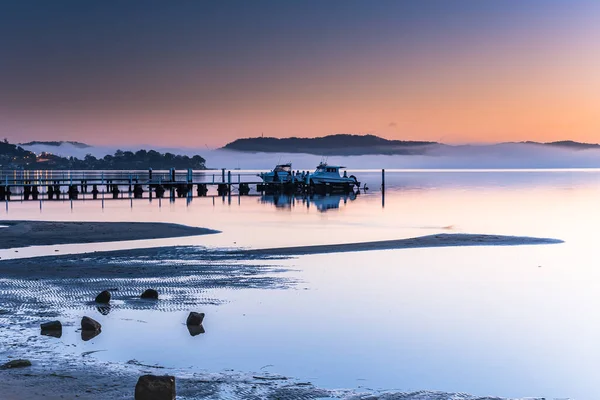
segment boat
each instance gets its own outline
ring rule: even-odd
[[[342,177],[340,174],[340,169],[347,168],[342,166],[329,165],[322,161],[316,168],[315,172],[311,173],[309,176],[309,181],[310,185],[318,185],[341,186],[339,187],[348,186],[355,186],[360,187],[360,183],[354,175],[347,176],[347,172],[345,170]]]
[[[272,171],[258,174],[258,176],[262,179],[264,183],[286,183],[292,181],[292,163],[287,163],[285,164],[278,164]]]

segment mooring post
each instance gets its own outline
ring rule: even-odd
[[[382,169],[382,184],[381,188],[382,192],[382,208],[386,207],[385,206],[385,169]]]
[[[222,168],[222,183],[225,183],[225,168]]]
[[[149,168],[148,173],[150,183],[152,180],[153,171],[152,168]]]
[[[102,191],[102,209],[104,209],[104,199],[105,195],[104,178],[104,172],[101,173]]]

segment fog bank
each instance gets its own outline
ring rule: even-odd
[[[207,167],[211,168],[270,169],[277,163],[292,162],[294,169],[311,170],[322,160],[326,160],[328,163],[342,165],[351,169],[377,169],[381,168],[416,169],[456,169],[483,168],[487,169],[506,168],[600,168],[600,150],[596,149],[577,150],[568,148],[544,145],[517,143],[489,145],[442,146],[431,149],[426,155],[374,155],[352,156],[330,156],[325,158],[319,155],[292,153],[249,153],[218,149],[196,148],[165,148],[141,145],[136,147],[99,147],[79,148],[69,144],[58,146],[36,145],[23,147],[37,153],[45,151],[64,156],[73,156],[82,159],[87,153],[99,158],[114,153],[117,149],[135,151],[142,149],[153,149],[158,151],[191,156],[197,154],[205,158]]]

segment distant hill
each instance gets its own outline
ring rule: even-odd
[[[57,147],[66,144],[72,145],[79,148],[86,148],[91,147],[91,146],[85,143],[74,141],[29,141],[31,142],[23,143],[19,143],[20,146],[29,146],[40,145],[55,146]]]
[[[300,138],[296,137],[284,138],[262,137],[238,139],[226,145],[223,149],[247,152],[271,152],[302,153],[322,155],[377,155],[407,155],[424,154],[430,148],[434,146],[444,146],[438,142],[389,140],[373,135],[360,135],[338,134],[315,138]]]
[[[185,155],[177,155],[170,153],[162,153],[152,150],[140,150],[136,152],[118,150],[112,155],[107,155],[102,158],[97,158],[88,154],[82,160],[75,157],[63,157],[46,152],[37,154],[5,141],[0,142],[0,169],[23,169],[30,170],[34,169],[49,170],[55,169],[60,170],[129,170],[153,168],[159,170],[165,170],[170,168],[183,169],[205,169],[205,159],[197,154],[191,157]]]
[[[600,148],[600,144],[586,143],[582,142],[578,142],[570,140],[562,140],[564,141],[544,142],[527,141],[519,142],[513,142],[499,143],[502,144],[522,144],[543,146],[547,146],[560,147],[572,149],[576,150],[595,149]]]

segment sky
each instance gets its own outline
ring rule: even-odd
[[[269,136],[280,137],[312,137],[339,133],[374,134],[391,139],[441,141],[445,143],[487,143],[525,140],[550,141],[567,139],[600,143],[600,1],[534,0],[310,1],[156,1],[0,0],[0,137],[13,142],[36,140],[75,140],[100,145],[149,145],[215,148],[241,137]]]

